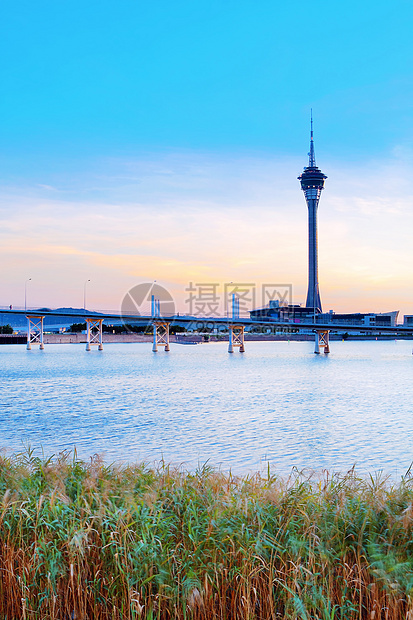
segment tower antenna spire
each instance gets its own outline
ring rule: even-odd
[[[313,125],[312,108],[311,111],[311,123],[310,142],[309,163],[309,167],[316,167],[315,152],[314,148],[313,129]]]

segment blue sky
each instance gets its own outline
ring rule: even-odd
[[[21,155],[24,148],[27,159],[39,152],[46,162],[48,155],[76,156],[80,149],[89,155],[131,152],[141,149],[166,148],[267,150],[282,154],[299,154],[306,148],[309,110],[314,107],[317,137],[325,155],[365,158],[412,140],[412,31],[413,6],[410,0],[392,2],[332,2],[223,1],[120,1],[57,1],[2,3],[0,18],[0,42],[2,58],[0,111],[3,122],[1,145],[5,153]]]
[[[360,302],[360,309],[385,309],[387,299],[358,297],[380,277],[374,270],[374,258],[366,272],[358,273],[355,257],[376,255],[379,265],[389,228],[386,223],[395,207],[403,224],[402,236],[411,234],[411,184],[413,153],[412,1],[351,2],[201,1],[50,1],[3,3],[0,9],[0,120],[0,175],[3,249],[10,268],[2,283],[5,299],[0,303],[19,302],[21,283],[33,268],[42,271],[32,302],[45,300],[51,305],[68,302],[58,277],[76,290],[91,274],[96,282],[96,306],[116,306],[123,290],[140,279],[135,269],[126,278],[124,264],[113,276],[113,294],[103,293],[98,283],[105,281],[101,265],[124,252],[120,230],[107,249],[101,230],[89,241],[101,258],[83,255],[75,265],[69,258],[85,251],[66,232],[71,218],[81,226],[94,227],[87,217],[103,216],[115,206],[119,214],[118,225],[128,234],[130,208],[153,228],[158,217],[170,217],[168,234],[163,239],[163,260],[177,261],[175,274],[168,273],[168,286],[177,287],[188,277],[197,278],[209,260],[208,245],[199,240],[202,259],[192,274],[190,253],[178,261],[174,240],[190,244],[193,229],[184,240],[178,233],[181,219],[189,221],[192,210],[209,213],[211,222],[225,207],[242,213],[253,211],[261,217],[274,216],[274,224],[302,217],[304,238],[284,270],[302,296],[306,287],[305,208],[296,178],[306,161],[310,107],[314,112],[317,162],[329,177],[320,205],[320,272],[322,293],[339,309]],[[334,267],[344,277],[344,253],[322,259],[331,237],[322,239],[322,219],[349,226],[349,273],[357,272],[356,293],[346,289],[342,301],[333,295]],[[389,262],[410,263],[413,256],[406,243],[390,240]],[[231,278],[244,250],[233,248],[227,256],[220,255],[227,268],[216,277]],[[406,311],[413,311],[412,280],[392,298]],[[263,247],[261,232],[250,223],[251,257]],[[271,258],[282,276],[276,250],[255,266],[257,274],[266,273]],[[161,281],[163,268],[158,247],[146,254],[156,267]],[[144,244],[137,231],[136,244],[128,256],[141,255]],[[364,202],[374,201],[364,223],[358,221]],[[43,237],[46,226],[61,252],[49,248],[51,237]],[[363,234],[351,235],[352,215]],[[141,278],[157,276],[147,265],[142,269]],[[272,247],[274,236],[269,229],[265,244]],[[336,207],[344,197],[350,208]],[[195,231],[206,222],[194,222]],[[22,256],[21,242],[29,251]]]

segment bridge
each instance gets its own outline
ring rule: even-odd
[[[402,326],[389,326],[354,324],[321,323],[316,315],[309,321],[292,322],[288,320],[256,319],[240,317],[239,306],[239,299],[233,293],[231,315],[226,317],[203,316],[195,316],[178,314],[163,316],[160,309],[160,301],[152,296],[151,305],[151,314],[146,315],[136,314],[93,312],[85,310],[84,314],[78,311],[71,313],[67,310],[45,310],[38,311],[10,309],[2,309],[1,314],[22,315],[27,318],[27,350],[38,344],[40,349],[44,349],[44,318],[49,317],[73,317],[75,323],[81,321],[86,323],[86,350],[90,351],[92,346],[96,345],[99,350],[103,350],[103,321],[121,321],[124,325],[132,323],[153,326],[153,344],[152,351],[156,352],[160,346],[166,351],[170,351],[170,326],[177,323],[186,325],[197,323],[199,327],[206,326],[210,330],[216,327],[225,326],[228,330],[229,341],[228,352],[232,353],[236,348],[241,352],[245,352],[245,330],[249,327],[267,327],[283,329],[294,329],[294,332],[313,331],[315,340],[315,353],[319,354],[321,348],[325,354],[330,352],[329,332],[344,333],[363,333],[373,335],[384,335],[413,337],[413,328]]]

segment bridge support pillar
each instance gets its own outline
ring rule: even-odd
[[[153,321],[153,345],[152,352],[158,352],[158,346],[164,346],[164,349],[166,352],[170,350],[169,341],[169,331],[170,323],[162,320]]]
[[[97,345],[99,351],[103,351],[103,331],[102,327],[104,319],[86,318],[87,331],[86,346],[86,351],[91,351],[91,345]]]
[[[330,353],[329,342],[329,330],[317,330],[315,333],[315,349],[314,353],[319,355],[320,351],[320,347],[324,349],[324,353],[326,354]]]
[[[234,347],[239,347],[239,352],[245,352],[244,339],[244,325],[229,325],[229,340],[228,353],[234,353]]]
[[[39,344],[39,349],[42,350],[44,349],[43,333],[43,324],[44,316],[27,315],[26,317],[28,322],[27,333],[27,350],[31,350],[31,344]]]

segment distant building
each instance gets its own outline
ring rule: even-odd
[[[321,324],[334,324],[362,326],[374,326],[393,327],[397,325],[397,320],[399,311],[394,311],[383,313],[336,313],[332,311],[326,313],[316,313],[317,322]],[[297,305],[280,305],[278,301],[271,301],[268,306],[250,312],[251,319],[258,320],[278,321],[297,324],[314,322],[315,314],[313,308],[304,307]],[[411,316],[412,321],[409,325],[413,325],[413,316]]]
[[[395,327],[397,324],[397,320],[399,311],[392,311],[384,313],[347,313],[343,314],[339,313],[335,313],[331,311],[327,314],[323,314],[319,315],[318,321],[322,323],[330,323],[353,324],[369,326]]]

